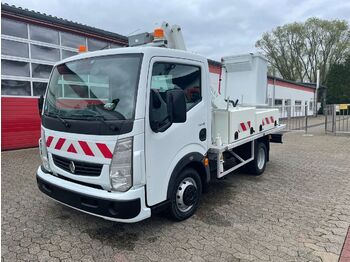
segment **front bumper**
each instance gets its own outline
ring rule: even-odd
[[[151,216],[151,210],[145,205],[145,191],[144,187],[135,188],[123,193],[115,192],[110,192],[101,189],[97,189],[82,185],[59,178],[49,173],[44,172],[40,166],[37,172],[37,183],[40,190],[53,199],[68,206],[89,214],[101,217],[108,220],[130,223],[143,220]]]

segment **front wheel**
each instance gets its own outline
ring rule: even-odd
[[[267,153],[268,155],[267,149],[265,143],[259,142],[258,143],[255,149],[254,160],[249,163],[248,162],[248,167],[251,174],[257,176],[262,175],[265,169],[267,161]]]
[[[172,191],[171,197],[170,214],[172,218],[178,221],[184,220],[192,216],[195,212],[199,204],[201,194],[202,190],[202,186],[200,177],[198,173],[195,169],[190,168],[186,168],[180,173],[175,182]]]

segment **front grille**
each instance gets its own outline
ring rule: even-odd
[[[83,182],[75,180],[65,177],[61,175],[57,175],[56,177],[60,177],[58,178],[71,182],[75,183],[89,187],[90,187],[103,190],[103,187],[99,185],[88,183]]]
[[[70,173],[72,173],[69,166],[71,162],[72,161],[73,161],[75,166],[75,170],[74,174],[76,175],[89,176],[99,176],[101,173],[102,168],[103,164],[98,164],[90,163],[79,161],[68,159],[60,156],[54,155],[52,155],[54,164],[58,167]]]

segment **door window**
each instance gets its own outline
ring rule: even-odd
[[[163,100],[158,102],[161,104],[166,104],[166,91],[172,89],[181,89],[185,92],[187,112],[189,110],[202,100],[201,91],[201,72],[200,67],[196,66],[180,64],[160,62],[156,62],[153,66],[151,84],[151,93],[156,94],[159,99]],[[161,108],[166,109],[166,106]]]

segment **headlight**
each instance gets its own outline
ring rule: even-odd
[[[47,153],[46,142],[45,137],[43,129],[41,131],[41,138],[39,140],[39,149],[42,162],[43,166],[46,170],[51,171],[49,163],[48,152]]]
[[[125,138],[127,139],[122,139],[118,141],[114,152],[110,167],[110,180],[112,189],[117,191],[124,192],[128,190],[132,185],[132,150],[133,142],[132,138]]]

